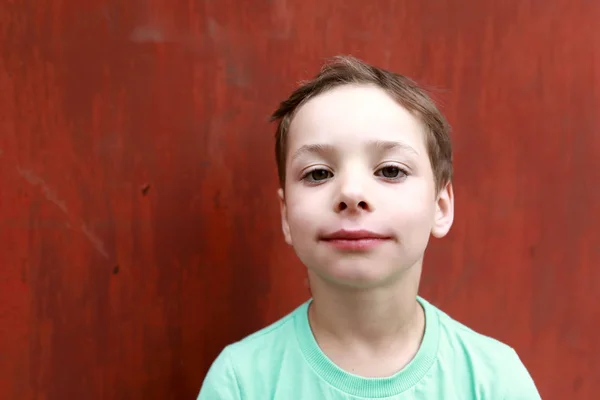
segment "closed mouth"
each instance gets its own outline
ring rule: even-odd
[[[389,236],[366,230],[339,230],[329,234],[323,235],[320,240],[327,241],[353,241],[376,240],[387,240],[392,238]]]

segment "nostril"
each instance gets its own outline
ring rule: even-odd
[[[361,201],[360,201],[358,205],[361,209],[365,209],[365,211],[368,207],[366,203],[367,202]]]
[[[346,203],[342,202],[341,202],[338,207],[339,207],[339,210],[342,211],[346,209],[347,207]]]

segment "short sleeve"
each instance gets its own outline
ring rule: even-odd
[[[232,363],[228,348],[226,347],[218,356],[211,366],[205,378],[200,390],[197,400],[241,400],[241,395],[239,386]]]
[[[507,377],[510,378],[505,381],[505,393],[504,400],[541,400],[540,395],[531,376],[518,355],[513,349],[511,349],[510,358],[509,364],[508,362]]]

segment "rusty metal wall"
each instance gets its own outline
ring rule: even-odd
[[[0,399],[193,399],[208,367],[222,346],[277,319],[307,297],[302,267],[282,241],[278,218],[272,127],[266,122],[271,109],[301,80],[313,74],[325,57],[346,52],[406,74],[435,89],[454,128],[457,203],[456,222],[450,237],[432,243],[423,278],[423,295],[459,320],[516,347],[536,380],[544,399],[591,399],[600,397],[598,287],[600,280],[597,222],[600,218],[600,36],[596,29],[600,16],[600,2],[580,0],[524,0],[451,2],[306,0],[207,1],[26,0],[1,2],[0,11]]]

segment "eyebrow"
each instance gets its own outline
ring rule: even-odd
[[[387,151],[399,149],[407,152],[412,153],[417,156],[420,155],[418,151],[411,146],[405,143],[396,141],[371,141],[370,145],[378,149],[383,151]]]
[[[392,141],[382,141],[378,140],[376,141],[370,141],[367,146],[380,151],[389,151],[399,149],[413,154],[419,156],[419,152],[409,145],[402,142]],[[326,144],[307,144],[309,145],[304,145],[294,152],[292,157],[292,161],[305,154],[322,154],[334,152],[334,146]]]

